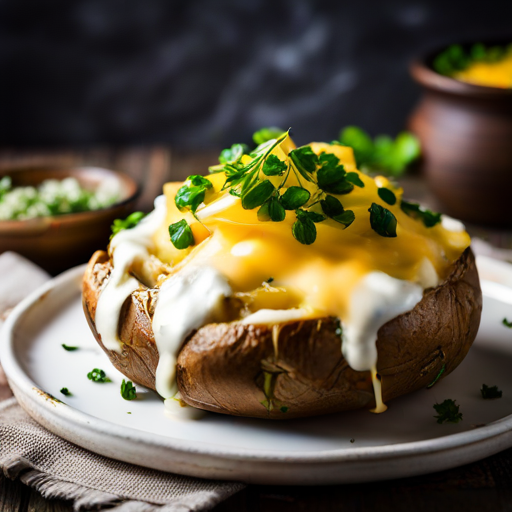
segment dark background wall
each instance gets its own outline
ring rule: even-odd
[[[402,128],[420,92],[408,77],[407,62],[425,48],[462,39],[480,39],[512,32],[512,1],[424,0],[339,1],[273,0],[180,0],[35,0],[0,0],[0,144],[4,146],[79,145],[97,143],[131,144],[161,142],[190,147],[211,147],[249,139],[252,131],[264,125],[292,126],[297,142],[334,138],[344,124],[359,124],[374,134],[381,132],[395,133]]]

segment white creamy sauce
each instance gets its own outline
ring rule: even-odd
[[[174,420],[197,420],[201,418],[206,415],[206,411],[189,406],[182,401],[179,391],[173,398],[168,398],[164,400],[165,414]]]
[[[155,199],[155,209],[133,228],[124,230],[116,234],[113,238],[110,245],[113,261],[113,267],[111,275],[99,297],[95,317],[96,328],[103,344],[109,350],[121,352],[121,345],[118,335],[118,324],[122,305],[132,292],[139,288],[139,281],[129,274],[130,267],[135,261],[149,258],[149,251],[153,245],[152,237],[165,218],[166,212],[165,196],[160,196]]]
[[[176,363],[178,354],[186,337],[194,330],[199,328],[208,323],[214,322],[221,316],[223,299],[231,295],[232,291],[225,277],[212,267],[192,267],[188,266],[178,273],[168,278],[160,288],[152,324],[157,348],[159,355],[159,360],[156,372],[156,390],[164,398],[171,398],[176,394],[177,388],[175,380]]]
[[[423,288],[418,284],[394,278],[380,271],[373,271],[364,276],[352,292],[348,317],[343,325],[343,335],[342,352],[349,365],[356,371],[368,371],[377,365],[377,353],[376,342],[378,329],[392,319],[403,313],[411,310],[423,297]]]
[[[451,232],[460,233],[465,231],[465,227],[463,223],[462,222],[458,220],[443,214],[441,218],[441,223],[443,228]]]

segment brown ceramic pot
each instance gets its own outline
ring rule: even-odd
[[[420,139],[424,153],[423,170],[429,185],[447,214],[470,222],[500,226],[512,226],[511,204],[512,200],[512,89],[503,89],[473,85],[440,75],[432,69],[431,64],[436,51],[424,58],[413,62],[410,69],[412,76],[424,89],[424,96],[410,119],[409,127]]]
[[[26,257],[54,275],[77,264],[87,262],[94,251],[107,245],[111,231],[110,227],[114,219],[123,218],[133,211],[140,190],[138,184],[130,177],[118,172],[101,168],[85,167],[64,169],[46,168],[36,168],[16,169],[0,172],[0,178],[8,174],[12,178],[13,186],[36,186],[46,179],[63,179],[70,176],[76,178],[84,188],[94,190],[103,180],[116,180],[120,186],[120,194],[119,201],[110,207],[93,211],[66,214],[50,217],[37,218],[28,220],[0,221],[0,253],[7,251],[14,251]]]

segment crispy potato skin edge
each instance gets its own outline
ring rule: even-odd
[[[374,406],[373,390],[369,372],[357,372],[351,369],[342,356],[340,337],[336,333],[338,323],[333,317],[284,324],[279,331],[276,351],[271,327],[239,324],[210,324],[193,333],[185,342],[178,358],[177,371],[178,387],[185,402],[200,409],[232,415],[276,419],[290,419]],[[377,344],[379,358],[377,367],[382,383],[384,402],[426,386],[433,381],[444,366],[446,375],[453,371],[465,357],[475,338],[480,322],[482,298],[474,256],[469,247],[454,264],[448,277],[440,286],[425,291],[423,298],[414,309],[391,320],[379,330]],[[99,294],[110,273],[110,262],[105,251],[97,251],[90,260],[83,280],[83,306],[92,332],[115,366],[132,381],[153,389],[158,356],[151,326],[144,287],[130,296],[124,304],[119,324],[120,339],[123,343],[120,353],[106,350],[95,328],[94,319]]]

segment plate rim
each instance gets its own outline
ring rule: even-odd
[[[243,449],[207,442],[194,442],[175,438],[128,427],[124,427],[81,411],[65,403],[52,403],[40,400],[40,389],[25,372],[17,360],[14,344],[14,332],[25,315],[42,297],[61,286],[72,284],[83,274],[86,264],[71,269],[50,280],[31,294],[15,307],[3,326],[0,335],[0,360],[10,383],[14,384],[16,391],[40,406],[51,416],[62,419],[97,434],[106,435],[117,440],[134,441],[149,447],[161,447],[175,452],[238,461],[267,462],[277,462],[289,464],[341,463],[355,461],[368,462],[420,456],[426,454],[432,455],[497,438],[512,431],[512,414],[472,430],[445,435],[438,438],[377,446],[353,447],[330,450],[286,452]],[[507,269],[512,277],[512,265]],[[508,444],[512,446],[512,435]],[[17,400],[21,403],[25,400]]]

